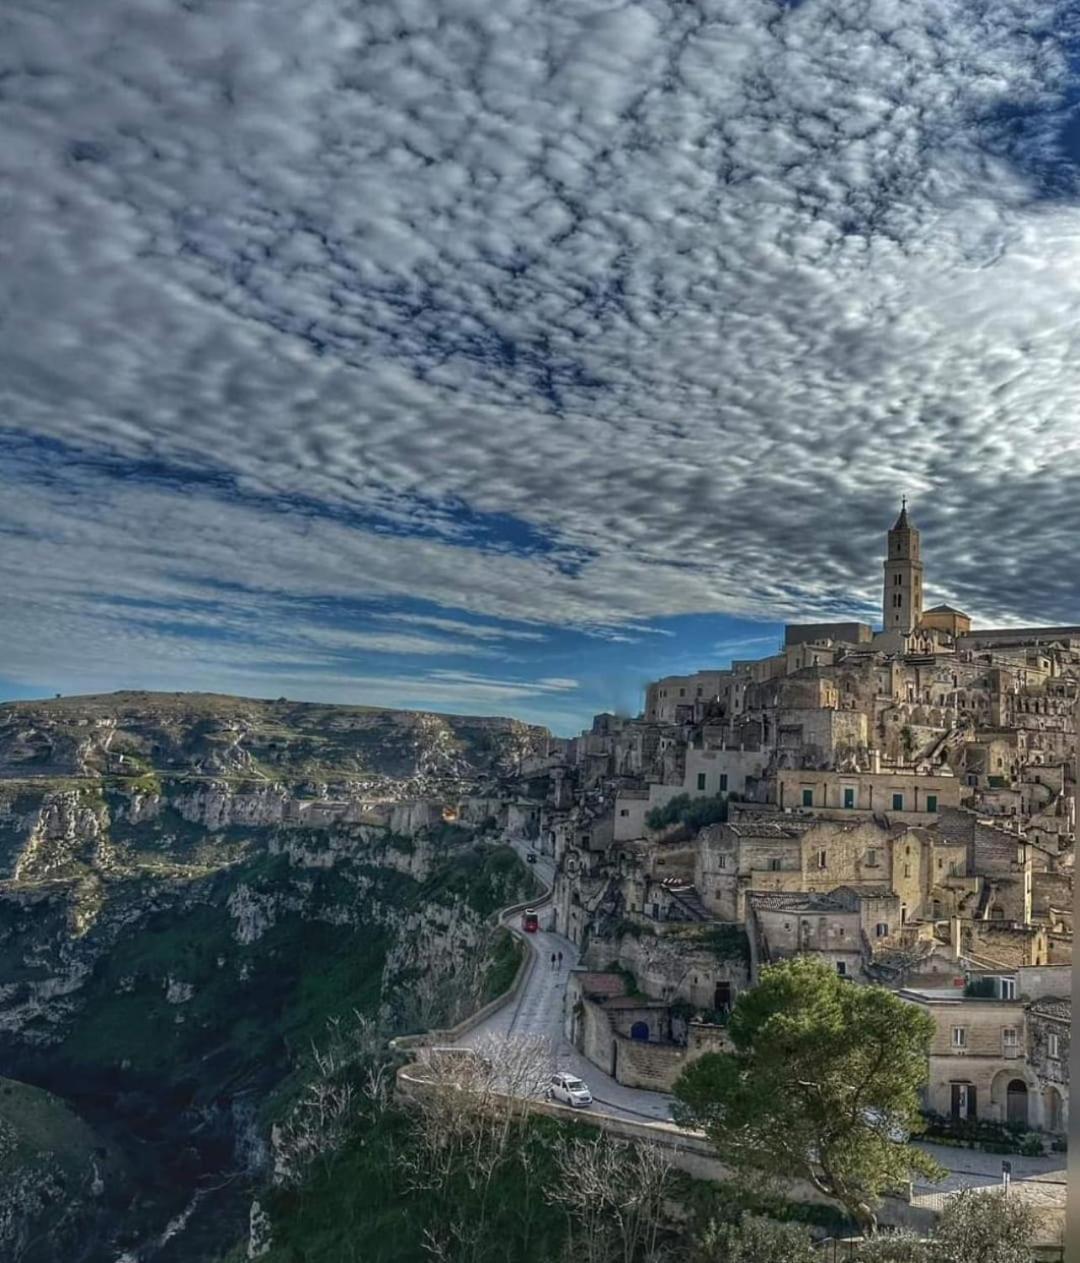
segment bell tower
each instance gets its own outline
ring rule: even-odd
[[[911,632],[921,621],[923,610],[923,567],[920,558],[920,533],[909,521],[904,497],[900,514],[887,536],[887,552],[884,564],[883,626],[885,631],[898,630],[905,633]]]

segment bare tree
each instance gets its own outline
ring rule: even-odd
[[[319,1158],[328,1164],[346,1140],[362,1103],[370,1110],[381,1110],[389,1103],[392,1073],[386,1053],[385,1036],[375,1021],[355,1011],[348,1017],[333,1017],[326,1022],[327,1036],[322,1048],[312,1043],[311,1054],[314,1075],[282,1123],[273,1125],[271,1136],[274,1153],[274,1179],[277,1184],[296,1185],[301,1183],[310,1164]],[[359,1078],[359,1086],[348,1080],[346,1070]]]
[[[290,1112],[285,1122],[274,1127],[272,1134],[275,1157],[275,1179],[278,1184],[295,1185],[301,1183],[308,1167],[318,1158],[328,1160],[343,1144],[354,1116],[354,1092],[351,1085],[319,1079],[308,1085],[300,1099]]]
[[[654,1260],[658,1257],[658,1240],[663,1221],[663,1205],[670,1185],[671,1165],[667,1152],[652,1144],[633,1145],[601,1135],[588,1139],[563,1139],[558,1143],[555,1161],[557,1180],[548,1190],[548,1200],[564,1207],[570,1220],[575,1257],[583,1257],[587,1263],[604,1263],[617,1259],[630,1263],[637,1259]]]
[[[552,1052],[547,1042],[528,1037],[494,1037],[481,1040],[474,1049],[422,1050],[414,1073],[423,1083],[415,1098],[413,1116],[413,1145],[400,1156],[401,1169],[412,1188],[426,1191],[445,1201],[448,1214],[443,1220],[444,1234],[437,1239],[445,1245],[445,1233],[450,1231],[463,1257],[478,1254],[488,1211],[488,1197],[494,1176],[501,1163],[522,1153],[524,1132],[531,1102],[535,1101],[552,1066]],[[452,1188],[456,1180],[466,1181],[479,1208],[476,1217],[465,1226],[453,1214]],[[435,1250],[435,1237],[428,1249]]]

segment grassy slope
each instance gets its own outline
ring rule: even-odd
[[[102,1160],[113,1157],[105,1148],[96,1133],[63,1102],[50,1093],[10,1079],[0,1078],[0,1181],[16,1168],[43,1158],[52,1158],[69,1174],[83,1175],[89,1170],[92,1157],[96,1155]]]

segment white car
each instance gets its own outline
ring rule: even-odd
[[[590,1090],[582,1080],[569,1073],[558,1073],[551,1076],[547,1092],[548,1099],[561,1102],[573,1107],[585,1107],[591,1104],[593,1099]]]

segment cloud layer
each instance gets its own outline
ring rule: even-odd
[[[197,678],[226,688],[290,662],[297,692],[329,666],[361,691],[408,676],[445,690],[431,671],[459,672],[457,700],[487,702],[486,686],[531,689],[525,708],[549,705],[539,679],[579,679],[557,656],[598,637],[646,671],[675,659],[667,621],[712,611],[718,626],[679,656],[737,639],[723,620],[874,614],[883,534],[903,490],[923,531],[930,591],[986,620],[1080,621],[1073,543],[1080,525],[1077,349],[1080,280],[1074,20],[1053,0],[707,0],[699,5],[315,0],[305,5],[100,0],[95,6],[15,2],[0,37],[0,535],[0,581],[20,598],[0,611],[3,679],[119,687],[125,667],[178,687]]]

